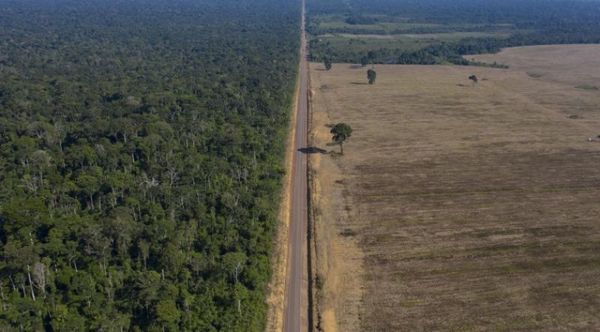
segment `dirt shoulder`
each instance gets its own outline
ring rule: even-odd
[[[309,166],[310,172],[312,197],[311,203],[314,226],[315,246],[316,303],[320,318],[320,327],[322,331],[360,331],[360,305],[363,295],[363,253],[359,248],[356,238],[351,236],[355,231],[352,221],[354,215],[351,208],[353,205],[348,186],[351,181],[346,174],[342,158],[333,156],[340,148],[327,145],[330,141],[329,125],[332,121],[320,92],[313,89],[321,87],[320,77],[313,75],[311,79],[311,119],[310,142],[312,146],[324,150],[326,154],[319,152],[311,154]],[[312,73],[321,70],[322,64],[311,64]]]
[[[288,252],[289,248],[288,244],[290,224],[292,177],[292,173],[295,149],[295,130],[290,130],[286,142],[287,147],[284,162],[286,172],[283,179],[282,186],[279,214],[279,218],[280,222],[274,239],[273,252],[271,264],[272,268],[272,276],[267,298],[268,310],[266,331],[282,331],[283,327],[285,298],[285,292],[288,264]],[[299,91],[299,85],[296,90],[295,96],[291,110],[290,122],[289,127],[296,128],[296,120]]]

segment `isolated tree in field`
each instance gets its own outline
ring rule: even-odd
[[[374,69],[369,69],[367,72],[368,83],[372,85],[373,84],[375,83],[377,74],[376,73]]]
[[[332,67],[332,63],[330,58],[325,58],[324,61],[324,65],[326,70],[329,71]]]
[[[330,132],[333,136],[332,137],[332,141],[335,143],[340,145],[341,153],[343,156],[343,143],[351,136],[352,132],[352,128],[348,125],[344,123],[339,123],[337,124],[331,128]]]
[[[476,75],[473,75],[469,76],[469,81],[470,79],[473,83],[473,85],[477,84],[479,80],[477,76]]]

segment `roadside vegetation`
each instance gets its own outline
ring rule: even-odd
[[[465,59],[463,55],[499,52],[501,48],[515,46],[550,44],[600,43],[600,8],[594,1],[578,1],[556,0],[550,1],[528,0],[491,0],[411,0],[407,1],[385,0],[309,0],[309,31],[312,36],[310,44],[312,60],[319,61],[325,56],[336,62],[362,63],[361,59],[366,59],[368,63],[407,64],[439,64],[482,65]]]
[[[270,276],[269,258],[276,221],[284,141],[298,62],[300,2],[289,0],[257,0],[250,3],[230,0],[125,1],[0,1],[0,257],[0,330],[48,331],[263,331],[265,322],[265,289]]]

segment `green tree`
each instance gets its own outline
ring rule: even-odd
[[[362,67],[363,67],[367,66],[369,62],[369,58],[367,56],[363,56],[362,58],[361,56],[360,63]]]
[[[342,156],[344,154],[343,149],[343,145],[346,140],[350,138],[353,130],[350,126],[344,123],[338,123],[331,128],[330,132],[332,135],[332,140],[335,144],[339,144],[340,146]]]
[[[324,60],[324,65],[326,70],[329,71],[332,67],[332,62],[330,58],[328,57],[327,56]]]
[[[165,299],[158,302],[155,308],[155,312],[156,318],[159,324],[176,329],[176,324],[179,319],[181,314],[177,307],[176,303],[173,300]]]
[[[473,84],[473,85],[477,84],[479,80],[477,76],[476,75],[472,75],[468,77],[470,81],[471,80]]]
[[[375,83],[377,75],[376,71],[374,69],[370,69],[367,71],[367,75],[368,83],[372,85],[373,84]]]

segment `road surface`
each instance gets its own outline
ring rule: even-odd
[[[306,56],[305,15],[305,4],[303,0],[302,5],[301,41],[299,73],[299,84],[296,113],[297,111],[292,175],[290,223],[288,250],[288,264],[286,280],[286,292],[284,318],[284,332],[299,332],[308,330],[308,297],[307,288],[308,284],[307,253],[307,211],[308,207],[307,200],[307,156],[298,150],[307,146],[308,116],[308,66]]]

